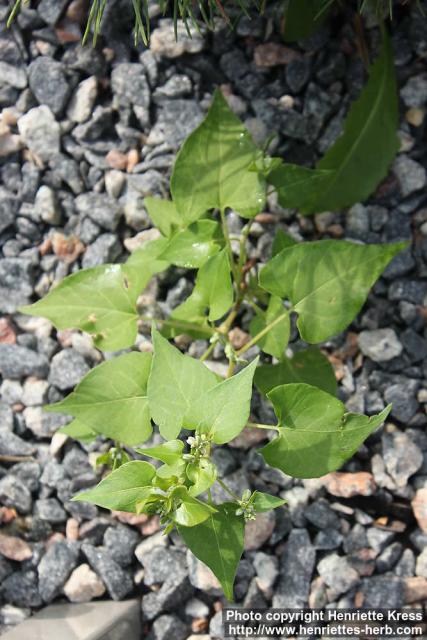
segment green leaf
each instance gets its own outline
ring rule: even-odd
[[[334,396],[336,395],[337,385],[333,368],[328,359],[324,356],[320,350],[315,347],[312,347],[298,352],[291,358],[284,357],[280,363],[273,365],[263,365],[257,368],[254,378],[255,386],[265,395],[275,387],[285,384],[301,382],[317,387]]]
[[[397,135],[398,121],[398,104],[395,73],[391,40],[385,32],[380,54],[370,69],[369,79],[360,96],[352,105],[346,120],[343,133],[316,166],[318,170],[334,170],[334,173],[318,193],[310,212],[337,210],[365,200],[385,177],[400,145]]]
[[[255,491],[251,499],[251,503],[256,513],[262,512],[266,512],[279,507],[285,504],[286,500],[259,491]]]
[[[207,319],[212,322],[223,317],[233,304],[234,295],[230,265],[227,253],[224,249],[207,260],[198,272],[194,289],[190,296],[182,304],[175,308],[171,317],[172,319],[183,320],[206,327],[208,327]],[[206,334],[202,332],[192,331],[191,336],[205,338]],[[175,330],[174,335],[180,330]],[[205,314],[209,310],[208,316]]]
[[[135,449],[136,452],[161,461],[168,465],[172,465],[181,459],[184,446],[184,443],[180,440],[171,440],[155,447],[139,449]]]
[[[286,310],[284,307],[280,297],[273,295],[272,294],[266,312],[257,312],[250,324],[250,333],[253,337],[263,330],[270,324],[281,316],[283,316],[282,320],[275,324],[263,338],[258,341],[259,347],[266,353],[276,357],[281,358],[288,343],[290,335],[290,313],[284,315]]]
[[[287,41],[294,41],[307,38],[313,34],[321,25],[325,19],[334,0],[290,0],[285,15],[285,20],[284,39]]]
[[[148,396],[151,415],[153,419],[159,427],[162,437],[167,440],[176,438],[182,428],[187,426],[185,417],[190,408],[202,394],[217,384],[217,377],[204,364],[188,356],[184,355],[174,347],[154,329],[153,334],[154,357],[150,376],[148,382]]]
[[[61,433],[76,440],[86,443],[92,442],[98,435],[97,433],[88,427],[81,420],[75,419],[68,424],[58,429],[57,433]]]
[[[281,251],[286,248],[293,246],[297,244],[296,240],[279,228],[275,236],[272,246],[272,258],[276,255]]]
[[[197,499],[190,495],[185,487],[177,487],[172,494],[174,498],[177,497],[182,500],[181,504],[172,515],[172,518],[175,523],[183,527],[194,527],[200,524],[209,518],[212,514],[216,513],[216,508],[205,503]]]
[[[362,245],[346,241],[325,240],[299,244],[284,250],[267,263],[260,275],[260,283],[263,288],[282,298],[289,298],[299,316],[297,324],[302,338],[309,343],[321,342],[345,329],[360,310],[373,284],[393,257],[405,247],[405,243],[382,245]]]
[[[75,390],[63,400],[55,404],[44,407],[48,411],[69,414],[79,419],[91,429],[97,433],[126,444],[133,445],[143,442],[149,438],[152,432],[147,394],[147,383],[152,359],[151,354],[132,352],[107,361],[97,366],[88,373],[77,386]]]
[[[177,232],[170,238],[163,252],[161,253],[160,258],[174,265],[186,268],[200,268],[206,261],[211,256],[219,251],[220,229],[217,223],[211,220],[201,220],[192,224],[186,229]]]
[[[198,219],[206,210],[232,208],[243,217],[251,218],[261,211],[265,202],[265,180],[258,173],[249,171],[249,167],[256,159],[259,152],[248,132],[231,110],[221,92],[217,89],[208,115],[199,127],[188,137],[178,155],[175,164],[171,180],[171,192],[178,210],[188,223]]]
[[[331,180],[335,174],[335,170],[328,170],[312,169],[297,165],[283,164],[275,168],[268,176],[267,181],[276,188],[280,205],[286,208],[296,208],[303,212],[309,212],[318,211],[317,204],[317,199],[324,188],[330,184]]]
[[[211,569],[219,581],[228,600],[233,601],[233,586],[236,573],[244,547],[244,516],[236,516],[236,503],[227,503],[217,506],[217,513],[210,515],[208,519],[199,526],[190,528],[178,526],[178,531],[186,544],[195,556]]]
[[[258,363],[258,357],[254,361],[237,374],[225,380],[198,397],[189,408],[187,414],[186,426],[211,435],[214,443],[223,444],[235,438],[244,428],[248,420],[250,412],[250,404],[252,393],[252,383],[255,370]]]
[[[192,482],[192,486],[188,490],[189,494],[195,497],[207,491],[214,483],[217,477],[217,469],[215,465],[208,460],[201,460],[199,464],[191,464],[187,465],[186,472],[188,479]]]
[[[168,268],[169,262],[159,257],[165,249],[168,243],[167,238],[158,238],[144,244],[139,248],[134,251],[123,266],[129,285],[130,289],[135,293],[135,301],[139,294],[143,291],[154,274],[161,272]]]
[[[341,467],[345,461],[355,453],[366,438],[383,423],[391,409],[391,404],[378,415],[370,417],[354,414],[346,414],[344,404],[329,394],[307,384],[286,384],[274,389],[267,395],[274,407],[279,423],[279,436],[260,450],[266,462],[287,474],[299,478],[310,478],[322,476]]]
[[[138,293],[129,287],[128,275],[121,265],[103,265],[80,271],[67,277],[48,293],[42,300],[20,309],[22,313],[44,317],[50,320],[57,329],[77,328],[91,334],[98,349],[114,351],[134,345],[137,333],[137,323],[136,300]]]
[[[156,470],[154,466],[146,462],[140,461],[131,461],[121,466],[115,471],[111,473],[94,488],[76,495],[72,500],[89,502],[108,509],[129,512],[136,512],[136,503],[144,498],[151,492],[153,488],[150,484],[155,475]]]
[[[169,237],[181,226],[183,222],[182,218],[179,214],[173,201],[150,197],[146,197],[144,200],[144,204],[148,214],[156,227],[157,227],[164,236]]]
[[[195,290],[200,294],[204,304],[209,310],[209,321],[213,322],[223,317],[233,304],[234,295],[231,274],[231,270],[227,251],[224,249],[217,254],[209,258],[201,268],[198,273]]]

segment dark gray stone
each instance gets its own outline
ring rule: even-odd
[[[392,576],[375,576],[363,579],[360,590],[363,595],[363,608],[398,608],[403,606],[404,602],[404,585],[403,580],[398,577]]]
[[[140,536],[137,531],[123,525],[119,525],[115,527],[110,527],[105,531],[103,543],[105,547],[110,553],[113,560],[117,562],[120,566],[125,567],[133,563],[135,557],[134,554],[136,546],[140,540]]]
[[[4,378],[17,379],[29,376],[33,376],[41,378],[46,378],[49,368],[48,358],[34,351],[18,345],[10,344],[0,344],[0,373]]]
[[[304,515],[309,522],[319,529],[328,529],[326,528],[336,529],[340,529],[340,520],[335,511],[332,510],[327,501],[327,500],[320,498],[304,510]]]
[[[199,104],[193,100],[178,99],[174,100],[164,101],[159,107],[159,112],[157,120],[148,137],[149,144],[160,144],[166,141],[173,149],[178,149],[180,145],[185,139],[200,123],[203,117]]]
[[[167,611],[172,611],[177,608],[190,598],[194,590],[187,575],[182,572],[175,574],[171,574],[158,591],[149,593],[142,598],[142,607],[143,617],[148,620],[154,619],[161,613]]]
[[[77,446],[75,446],[67,452],[64,457],[62,462],[62,466],[65,472],[70,478],[74,478],[92,471],[92,468],[88,460],[87,454]]]
[[[154,622],[150,633],[147,640],[168,640],[172,638],[175,640],[185,640],[190,633],[189,627],[182,622],[176,615],[162,615]]]
[[[41,0],[37,7],[37,12],[44,22],[50,25],[54,26],[58,21],[64,11],[66,7],[69,3],[69,0]]]
[[[67,519],[67,514],[59,502],[56,498],[41,498],[35,502],[35,507],[34,511],[38,518],[53,524],[59,524],[64,523]]]
[[[111,558],[108,550],[103,547],[95,547],[85,542],[82,546],[82,550],[92,568],[104,583],[111,597],[115,600],[121,600],[127,596],[133,589],[133,581],[130,574],[127,572]]]
[[[0,454],[3,455],[17,456],[26,455],[24,456],[31,455],[35,452],[34,446],[8,430],[0,429]]]
[[[390,546],[386,547],[382,553],[377,557],[376,562],[376,569],[378,573],[384,573],[391,570],[396,564],[399,560],[402,555],[403,549],[402,543],[397,542],[393,542]]]
[[[43,601],[38,590],[38,586],[37,573],[32,569],[27,571],[16,571],[6,578],[2,583],[0,587],[0,593],[7,602],[20,607],[39,607],[43,605]]]
[[[413,417],[418,409],[418,403],[415,396],[417,385],[414,381],[408,380],[408,383],[399,383],[390,385],[386,390],[384,394],[384,398],[387,404],[392,403],[391,415],[398,420],[405,424]]]
[[[136,105],[147,109],[150,102],[150,89],[145,74],[145,70],[143,64],[131,63],[120,63],[113,68],[111,75],[111,85],[114,96],[114,98],[120,106]]]
[[[427,295],[427,282],[405,279],[400,279],[393,282],[389,287],[388,296],[391,301],[399,301],[403,300],[421,306],[424,304],[424,300]]]
[[[405,350],[408,355],[413,363],[419,362],[425,360],[427,357],[427,341],[412,329],[409,328],[403,332],[400,337]]]
[[[55,543],[50,546],[43,557],[38,567],[39,585],[39,592],[44,602],[49,603],[61,592],[64,585],[71,572],[77,566],[78,552],[78,544],[64,540]]]
[[[49,377],[49,383],[62,390],[67,390],[72,388],[79,383],[82,377],[89,372],[89,367],[81,354],[71,348],[60,351],[52,359]]]
[[[307,83],[310,77],[310,60],[304,57],[299,57],[290,61],[286,66],[285,78],[289,87],[293,93],[299,93]]]
[[[144,568],[144,583],[148,586],[164,583],[172,574],[187,574],[187,569],[186,556],[184,551],[177,549],[162,547],[159,546],[154,548],[150,553],[143,556],[140,560]]]
[[[41,471],[39,463],[35,461],[24,461],[12,466],[9,473],[19,478],[31,493],[33,493],[38,490]]]
[[[29,82],[31,90],[37,99],[40,105],[47,105],[55,115],[59,115],[63,110],[68,100],[71,90],[71,86],[64,73],[65,68],[63,64],[47,56],[40,56],[29,65]]]
[[[314,540],[314,545],[317,550],[332,550],[340,547],[343,541],[343,537],[341,533],[335,529],[324,529],[319,531]]]
[[[88,268],[100,265],[106,263],[111,263],[116,262],[121,252],[121,245],[115,234],[110,233],[106,233],[101,235],[87,248],[82,261],[82,268]]]
[[[117,228],[122,212],[117,202],[105,194],[91,193],[87,193],[78,196],[75,201],[76,207],[79,212],[82,216],[87,216],[102,227],[112,232]]]
[[[408,479],[420,469],[423,463],[423,454],[419,447],[414,443],[406,433],[397,431],[390,433],[384,433],[382,437],[383,457],[387,471],[398,487],[404,487],[408,484]]]
[[[12,313],[16,311],[18,307],[28,304],[32,295],[34,281],[32,260],[25,258],[11,257],[9,258],[0,259],[0,313]]]
[[[19,513],[26,514],[31,511],[32,501],[31,493],[20,479],[12,475],[7,475],[0,479],[0,503],[8,507],[16,508]]]
[[[298,608],[307,606],[311,577],[314,569],[316,552],[310,541],[309,535],[305,529],[294,529],[290,534],[283,553],[280,559],[280,578],[275,590],[273,597],[273,607],[282,608]]]

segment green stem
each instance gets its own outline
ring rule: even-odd
[[[253,339],[243,346],[236,354],[239,357],[249,350],[253,346],[269,332],[272,328],[278,324],[288,315],[289,315],[292,309],[288,309],[276,318],[257,334],[255,335]]]
[[[215,347],[216,342],[214,342],[210,344],[210,345],[202,355],[199,359],[202,362],[206,360],[211,354],[213,351]]]
[[[219,478],[217,478],[217,481],[224,490],[234,499],[238,501],[240,501],[240,498]]]
[[[246,426],[250,428],[255,428],[269,430],[275,430],[279,431],[279,427],[278,426],[270,425],[259,423],[247,422]]]
[[[181,329],[185,332],[185,329],[189,329],[204,333],[209,336],[212,336],[216,333],[214,329],[186,322],[182,322],[178,320],[168,319],[161,319],[140,315],[139,317],[141,321],[152,323],[157,323],[159,322],[167,326],[174,328]]]
[[[214,505],[214,504],[213,500],[212,495],[210,487],[207,491],[208,499],[208,504],[212,506]]]

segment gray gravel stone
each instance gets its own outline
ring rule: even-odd
[[[29,303],[33,290],[33,268],[31,260],[26,258],[11,257],[9,258],[0,259],[0,313],[12,313],[16,311],[18,307]]]
[[[125,107],[131,105],[136,105],[148,109],[150,101],[150,89],[145,74],[145,69],[142,64],[132,63],[120,63],[114,67],[111,76],[111,84],[115,100],[119,106]]]
[[[401,90],[400,93],[405,106],[419,108],[423,106],[427,101],[427,74],[420,74],[410,78]]]
[[[35,502],[35,507],[34,512],[40,519],[53,524],[59,524],[64,523],[67,519],[67,515],[60,503],[56,498],[41,498]]]
[[[154,622],[150,633],[148,636],[148,640],[168,640],[172,638],[175,640],[185,640],[188,636],[190,632],[189,628],[175,615],[162,615]]]
[[[337,596],[347,592],[359,583],[359,574],[350,565],[345,557],[334,553],[327,556],[320,561],[317,566],[317,570],[327,585],[333,589],[335,595]]]
[[[32,501],[31,493],[20,479],[12,475],[7,475],[0,479],[0,503],[5,506],[15,508],[19,513],[26,514],[31,511]]]
[[[82,268],[88,268],[100,265],[106,263],[112,263],[116,261],[121,252],[121,245],[115,234],[109,233],[105,233],[98,237],[93,244],[88,247],[83,257],[82,264]]]
[[[384,573],[391,570],[399,560],[402,554],[403,550],[402,544],[398,542],[393,542],[390,546],[386,547],[376,560],[376,569],[378,573]]]
[[[185,139],[200,123],[203,117],[199,104],[193,100],[175,99],[162,102],[160,108],[156,123],[150,131],[147,142],[152,145],[158,145],[166,142],[175,149],[178,149],[180,145]]]
[[[399,383],[390,385],[386,390],[384,394],[384,398],[387,404],[392,403],[391,415],[400,421],[405,424],[407,422],[414,416],[418,408],[418,403],[415,397],[417,385],[415,381],[408,380],[408,383]]]
[[[38,590],[38,586],[37,573],[31,569],[27,571],[16,571],[5,579],[0,586],[0,592],[6,601],[20,607],[39,607],[43,605],[43,601]]]
[[[185,573],[187,568],[185,552],[181,550],[177,549],[161,547],[156,547],[150,553],[143,556],[142,561],[144,568],[144,583],[148,586],[165,582],[172,574]]]
[[[39,585],[39,591],[42,598],[45,603],[49,603],[61,592],[64,585],[71,572],[77,566],[78,550],[78,545],[75,543],[65,541],[59,541],[51,545],[43,557],[38,567]]]
[[[374,576],[372,577],[363,579],[360,590],[363,596],[363,608],[398,608],[402,606],[404,602],[404,584],[401,578],[393,576]]]
[[[396,159],[393,165],[393,170],[400,184],[402,195],[405,197],[424,188],[426,184],[427,178],[426,170],[422,165],[405,155],[401,154]]]
[[[326,499],[319,499],[306,508],[304,512],[304,515],[310,523],[319,529],[325,529],[329,528],[336,529],[340,528],[340,521],[335,511],[333,511]]]
[[[52,156],[59,153],[60,143],[60,129],[51,110],[46,104],[32,109],[18,119],[18,126],[19,132],[28,148],[39,157],[42,161],[49,161]]]
[[[363,331],[359,334],[358,339],[359,348],[365,356],[376,362],[386,362],[400,355],[403,348],[394,330],[390,329],[376,329],[378,330]]]
[[[95,547],[85,542],[82,546],[82,550],[92,568],[104,583],[111,597],[115,600],[120,600],[126,597],[133,589],[133,582],[131,576],[112,559],[108,550],[102,547]]]
[[[39,480],[41,473],[41,469],[38,462],[28,460],[30,461],[24,461],[13,465],[10,470],[9,473],[19,478],[31,493],[33,493],[37,491],[39,487]]]
[[[105,547],[110,553],[113,560],[121,566],[125,567],[129,565],[133,562],[135,549],[140,537],[136,531],[123,525],[119,525],[116,527],[110,527],[105,531],[103,543]]]
[[[392,433],[384,433],[382,437],[383,457],[387,471],[391,476],[398,487],[404,487],[408,484],[408,479],[420,469],[423,463],[423,454],[419,447],[410,439],[406,433],[400,432],[394,432]]]
[[[0,455],[18,456],[25,455],[23,456],[32,455],[35,451],[34,446],[30,443],[25,441],[15,434],[7,430],[0,429]]]
[[[48,106],[55,115],[59,115],[63,110],[68,100],[71,89],[70,84],[65,75],[63,64],[47,56],[41,56],[33,61],[29,67],[29,80],[30,88],[40,104]]]
[[[311,544],[309,536],[305,529],[294,529],[290,534],[283,553],[280,559],[280,578],[275,590],[273,597],[273,607],[282,608],[298,608],[307,606],[311,577],[314,569],[316,552],[314,548]]]
[[[75,201],[76,208],[82,216],[87,216],[102,227],[110,231],[114,231],[118,226],[121,215],[121,209],[115,200],[105,194],[91,193],[85,193],[77,197]]]
[[[49,383],[62,390],[67,390],[72,388],[79,383],[83,376],[89,372],[89,367],[82,355],[70,347],[61,351],[52,358],[49,379]]]

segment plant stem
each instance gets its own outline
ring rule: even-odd
[[[168,319],[161,319],[140,315],[139,317],[141,321],[152,323],[152,322],[157,323],[159,322],[167,326],[174,328],[181,329],[185,332],[185,329],[189,329],[204,333],[209,336],[213,336],[215,334],[215,330],[209,327],[206,327],[199,325],[186,322],[182,322],[178,320]]]
[[[207,490],[208,500],[208,504],[212,506],[214,503],[212,497],[211,489],[210,488]]]
[[[216,342],[212,342],[199,359],[202,362],[206,360],[210,355],[213,351],[215,347]]]
[[[234,499],[238,501],[240,501],[240,498],[219,478],[217,478],[217,481],[224,490]]]
[[[275,430],[279,431],[279,427],[278,426],[263,424],[259,423],[247,422],[246,427],[253,428],[263,429],[268,430]]]
[[[229,362],[227,374],[226,378],[230,378],[233,374],[234,373],[235,363],[234,361],[230,359]]]
[[[276,318],[257,334],[235,354],[239,357],[246,352],[253,346],[269,332],[272,328],[278,324],[290,313],[292,309],[287,309],[286,311]]]

